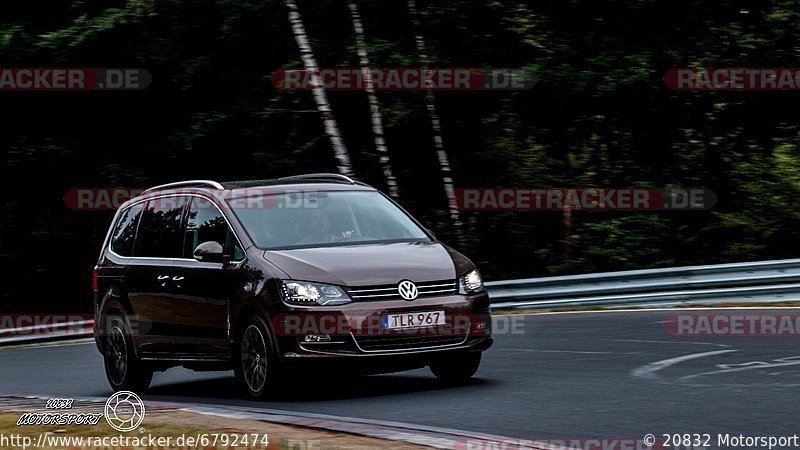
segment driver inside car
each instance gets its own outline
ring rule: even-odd
[[[353,230],[344,231],[338,235],[331,232],[331,222],[326,212],[321,209],[311,209],[307,217],[306,224],[307,235],[296,243],[302,245],[337,242],[351,238],[353,234]]]

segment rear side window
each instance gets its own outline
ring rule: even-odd
[[[115,228],[114,229],[111,240],[111,250],[119,255],[128,257],[133,255],[133,251],[137,226],[143,210],[143,204],[139,203],[121,212]]]
[[[217,241],[234,260],[242,259],[244,255],[235,238],[226,220],[220,211],[211,201],[195,196],[191,201],[191,205],[188,212],[183,242],[183,258],[193,258],[194,250],[199,244],[210,241]]]
[[[135,256],[144,257],[181,258],[182,236],[181,229],[185,207],[188,201],[188,197],[165,197],[148,201],[142,216],[136,241]]]

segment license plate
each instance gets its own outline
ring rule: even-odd
[[[384,329],[397,329],[412,328],[427,327],[446,324],[444,311],[429,311],[427,312],[413,312],[397,314],[390,314],[382,315],[382,325]]]

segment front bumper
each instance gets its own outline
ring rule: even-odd
[[[439,358],[459,353],[481,352],[490,348],[493,342],[491,337],[479,337],[465,345],[445,348],[411,351],[388,354],[384,353],[366,354],[352,353],[348,354],[340,353],[306,353],[289,355],[283,359],[282,363],[291,368],[298,374],[315,374],[320,373],[344,375],[349,374],[377,374],[397,372],[422,368],[429,366]]]
[[[420,299],[412,302],[402,301],[383,301],[355,302],[335,308],[321,308],[309,307],[297,308],[286,306],[286,311],[274,318],[272,324],[281,360],[342,359],[406,359],[410,356],[419,355],[425,360],[442,352],[469,352],[484,351],[492,345],[488,294],[482,293],[473,296],[453,295]],[[381,316],[389,314],[419,313],[444,310],[446,325],[400,330],[387,330],[381,326]],[[311,338],[321,337],[318,342]]]

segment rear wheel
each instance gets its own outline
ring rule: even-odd
[[[252,316],[238,334],[238,344],[234,350],[238,360],[235,369],[235,375],[249,397],[256,399],[264,399],[278,375],[278,367],[276,355],[273,349],[271,335],[264,320],[256,316]]]
[[[103,352],[106,375],[110,385],[115,392],[124,390],[141,392],[147,389],[152,381],[153,371],[144,363],[136,357],[133,347],[131,336],[124,320],[118,316],[110,316],[105,323]]]
[[[430,369],[436,377],[445,382],[454,383],[466,381],[476,373],[480,365],[481,359],[481,353],[462,353],[458,354],[444,356],[437,359],[430,365]]]

